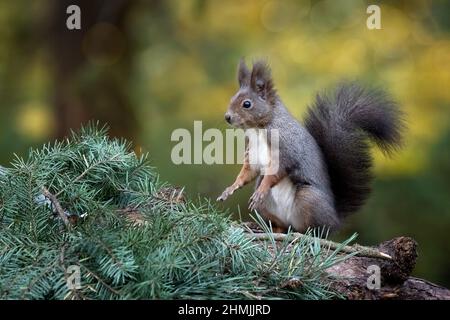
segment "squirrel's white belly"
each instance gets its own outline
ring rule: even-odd
[[[274,215],[283,222],[287,226],[292,224],[294,217],[300,217],[299,212],[296,212],[295,198],[296,192],[296,188],[289,178],[290,177],[286,177],[270,189],[270,194],[267,199],[266,204],[266,208],[270,213]]]
[[[271,188],[270,193],[267,197],[264,205],[266,209],[270,214],[274,215],[287,226],[291,225],[293,220],[299,218],[299,212],[296,212],[295,200],[296,188],[289,178],[290,177],[286,177]],[[264,174],[265,170],[270,166],[270,149],[267,140],[267,130],[257,130],[253,129],[246,132],[249,139],[249,146],[248,151],[249,163],[252,169],[258,172],[258,174]]]
[[[267,131],[265,130],[251,129],[246,131],[249,141],[248,156],[248,160],[251,168],[259,173],[264,172],[264,169],[268,168],[270,164],[270,152],[269,147],[267,141]]]

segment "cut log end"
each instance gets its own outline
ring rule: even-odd
[[[407,237],[399,237],[381,243],[376,249],[391,256],[392,260],[369,257],[354,256],[343,262],[332,267],[328,271],[329,275],[334,278],[332,288],[343,295],[346,299],[388,299],[411,300],[450,299],[450,290],[427,281],[410,276],[415,266],[417,257],[417,243],[414,239]],[[370,277],[373,273],[370,272],[370,266],[375,266],[379,267],[380,273],[380,286],[378,287],[372,283]]]

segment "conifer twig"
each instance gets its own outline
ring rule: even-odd
[[[115,294],[120,296],[120,292],[116,290],[109,285],[97,275],[85,266],[86,265],[80,264],[81,268],[82,267],[96,279],[106,288],[111,292]]]
[[[362,246],[357,244],[350,246],[343,246],[338,243],[329,240],[323,239],[318,239],[322,247],[327,247],[334,250],[340,248],[340,252],[351,253],[356,253],[356,255],[366,257],[376,258],[388,260],[394,259],[389,255],[378,250],[374,248]],[[280,233],[251,233],[252,237],[257,240],[268,240],[283,241],[287,239],[294,240],[305,237],[312,238],[312,236],[307,235],[300,233],[292,233],[288,234]]]
[[[116,154],[111,157],[111,158],[98,161],[94,163],[90,166],[88,167],[78,176],[68,185],[71,185],[79,181],[87,174],[93,169],[99,165],[106,163],[110,161],[114,161],[119,155],[120,154]],[[66,188],[64,188],[57,193],[56,192],[55,197],[57,197],[64,192]]]
[[[70,225],[69,224],[69,221],[65,213],[56,196],[51,193],[46,187],[42,187],[42,192],[44,196],[50,200],[58,214],[66,226]]]

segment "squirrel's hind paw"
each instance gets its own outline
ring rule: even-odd
[[[268,193],[260,190],[256,190],[250,198],[249,201],[249,210],[251,211],[256,210],[261,203],[262,203],[265,198],[267,194]]]

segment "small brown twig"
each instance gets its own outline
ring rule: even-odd
[[[85,266],[86,265],[80,264],[81,268],[82,267],[96,279],[106,288],[111,292],[117,295],[120,295],[120,292],[116,290],[109,285],[97,275]]]
[[[356,253],[357,256],[362,256],[367,257],[384,259],[388,260],[392,260],[391,256],[378,250],[374,248],[362,246],[357,244],[350,246],[342,246],[338,243],[328,240],[319,238],[320,245],[334,250],[340,248],[340,252],[351,253]],[[280,233],[251,233],[251,237],[257,240],[268,240],[283,241],[287,239],[294,240],[307,237],[308,238],[314,238],[311,236],[300,233],[292,233],[288,234]]]
[[[46,187],[42,187],[42,192],[44,196],[50,200],[54,207],[56,211],[62,220],[64,222],[65,226],[69,226],[69,221],[65,213],[56,196],[51,193]]]

